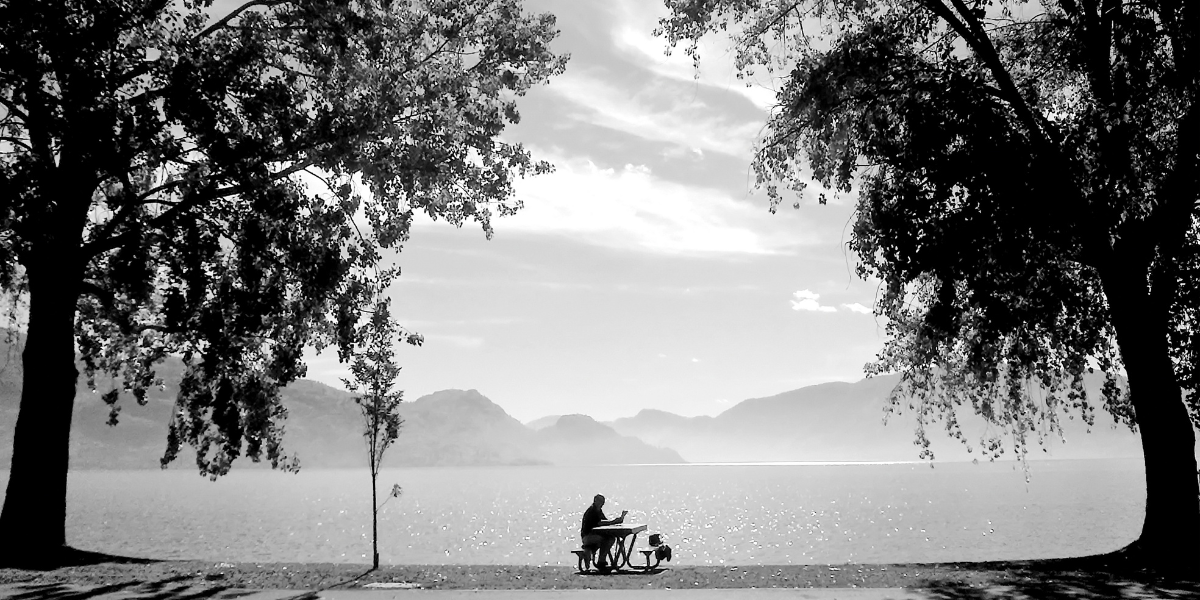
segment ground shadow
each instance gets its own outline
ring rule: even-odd
[[[1024,581],[984,586],[972,586],[968,584],[949,582],[935,582],[920,588],[921,593],[931,600],[994,600],[1001,598],[1016,600],[1032,599],[1045,600],[1076,600],[1092,598],[1119,599],[1154,599],[1196,598],[1200,590],[1195,586],[1181,587],[1177,584],[1155,584],[1108,577],[1104,573],[1085,576],[1057,576],[1053,579]]]
[[[600,571],[592,570],[580,572],[576,572],[577,575],[584,576],[598,576],[603,577],[621,575],[651,575],[661,573],[668,570],[665,566],[648,569],[620,569],[605,571]]]
[[[979,571],[1004,572],[1003,580],[984,585],[950,581],[929,581],[918,586],[934,600],[979,600],[1001,598],[1072,599],[1091,598],[1200,598],[1200,581],[1183,580],[1155,571],[1121,551],[1107,554],[1075,558],[993,562],[952,563],[948,565]]]
[[[83,550],[70,547],[63,547],[54,551],[48,552],[21,553],[19,548],[9,548],[7,552],[0,556],[0,568],[15,568],[31,570],[52,570],[65,567],[73,567],[103,564],[150,564],[163,562],[157,559],[123,556]]]
[[[191,577],[181,576],[149,582],[125,582],[114,584],[95,586],[81,586],[63,583],[35,584],[16,584],[5,600],[85,600],[109,594],[120,593],[127,596],[135,596],[140,600],[230,600],[252,594],[253,591],[236,589],[220,586],[198,588],[190,584]]]
[[[314,595],[318,592],[353,583],[358,581],[375,571],[375,568],[370,568],[359,575],[341,580],[333,583],[321,586],[309,593]],[[283,599],[286,600],[301,600],[302,597]]]

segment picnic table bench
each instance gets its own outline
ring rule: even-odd
[[[647,526],[643,524],[619,524],[594,527],[591,532],[602,536],[615,538],[615,542],[610,550],[608,564],[619,571],[623,567],[638,570],[648,570],[658,566],[659,560],[653,566],[649,564],[651,555],[656,550],[639,550],[645,557],[645,566],[631,564],[631,555],[635,546],[638,534],[647,530]],[[597,550],[594,548],[583,548],[572,551],[578,559],[578,572],[584,572],[588,564],[592,563],[591,554]]]

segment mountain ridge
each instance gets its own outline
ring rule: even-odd
[[[684,460],[671,449],[655,447],[596,423],[607,432],[604,439],[618,442],[619,451],[601,451],[594,442],[555,433],[554,426],[540,432],[526,427],[477,390],[447,389],[400,404],[403,421],[400,437],[384,456],[384,466],[487,466],[491,465],[680,463]],[[155,367],[165,386],[148,391],[146,405],[140,406],[123,392],[120,399],[119,425],[107,426],[109,407],[80,378],[73,410],[70,455],[71,469],[157,468],[165,446],[166,432],[183,367],[179,360],[172,358]],[[284,433],[284,450],[299,456],[302,467],[331,468],[361,467],[367,463],[361,414],[350,393],[316,381],[301,379],[281,389],[282,402],[288,413]],[[0,469],[11,462],[13,431],[19,408],[22,380],[19,362],[0,371]],[[194,456],[187,447],[170,467],[187,469]],[[98,389],[111,389],[113,381],[98,377]],[[243,459],[235,462],[235,468],[253,467],[253,462]]]
[[[918,460],[920,450],[914,446],[916,419],[907,407],[887,416],[888,396],[901,377],[895,374],[867,378],[854,382],[827,382],[763,397],[746,399],[715,416],[686,417],[653,409],[643,409],[633,416],[607,422],[618,432],[639,437],[649,443],[674,448],[689,462],[885,462]],[[1052,437],[1044,447],[1031,442],[1028,458],[1109,458],[1141,456],[1139,435],[1115,423],[1109,414],[1097,410],[1092,435],[1081,421],[1064,417],[1060,420],[1068,443],[1059,443]],[[959,410],[964,433],[977,449],[970,453],[959,441],[948,438],[941,420],[925,427],[937,460],[971,460],[979,458],[977,435],[986,424],[967,407]],[[1084,380],[1089,393],[1095,398],[1101,383],[1095,375]]]
[[[887,397],[899,376],[889,375],[852,382],[828,382],[739,402],[716,416],[685,417],[661,409],[644,408],[633,416],[602,422],[585,415],[552,415],[523,424],[475,389],[443,389],[400,405],[405,423],[398,441],[385,457],[385,466],[504,465],[630,463],[829,461],[916,461],[920,450],[913,446],[915,422],[910,410],[901,411],[883,425]],[[73,468],[157,468],[183,366],[179,359],[169,359],[156,367],[165,385],[148,393],[146,406],[139,406],[123,392],[119,426],[107,427],[108,406],[80,380],[74,410],[70,451]],[[350,393],[316,381],[302,379],[281,390],[289,416],[285,424],[284,449],[298,454],[304,467],[357,467],[365,464],[361,417]],[[1063,419],[1067,445],[1051,440],[1044,453],[1031,445],[1031,457],[1067,458],[1141,456],[1138,434],[1116,429],[1108,414],[1097,410],[1095,433],[1084,436],[1081,422]],[[0,467],[8,464],[22,380],[19,359],[7,361],[0,370]],[[927,427],[938,460],[968,460],[978,457],[947,438],[936,423]],[[982,421],[970,414],[963,416],[964,432],[970,437]],[[100,377],[99,389],[109,389],[114,382]],[[189,455],[185,452],[174,464],[187,466]],[[1088,379],[1089,393],[1094,393],[1100,384]]]

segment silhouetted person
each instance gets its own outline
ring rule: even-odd
[[[598,549],[598,557],[596,563],[597,569],[603,569],[607,567],[607,561],[610,550],[615,541],[615,537],[596,534],[591,531],[596,527],[622,523],[628,511],[622,511],[621,515],[614,519],[608,520],[601,509],[606,501],[603,495],[597,494],[594,498],[592,505],[588,507],[583,515],[581,531],[582,545],[584,549]]]

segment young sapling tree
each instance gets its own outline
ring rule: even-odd
[[[380,297],[365,323],[357,329],[357,346],[361,349],[354,354],[350,367],[351,377],[343,379],[344,385],[353,394],[364,420],[364,436],[367,445],[371,484],[372,526],[372,569],[379,569],[378,530],[378,513],[388,500],[401,494],[401,488],[397,483],[382,504],[378,502],[377,481],[384,454],[398,437],[403,420],[398,411],[403,398],[403,390],[393,390],[400,368],[396,363],[393,344],[400,340],[419,346],[423,341],[420,335],[403,331],[390,316],[389,299]]]

